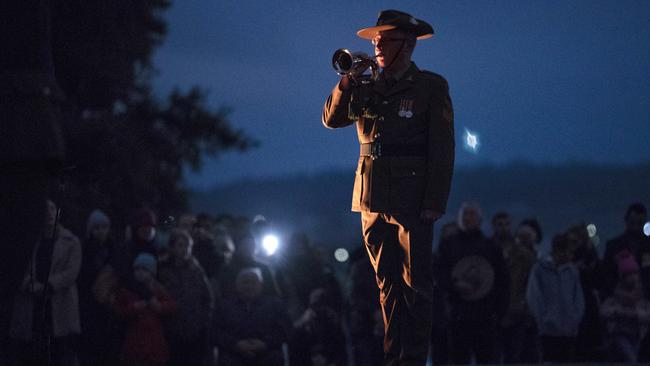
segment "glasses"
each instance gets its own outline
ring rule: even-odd
[[[374,46],[376,46],[380,43],[390,42],[403,41],[407,40],[407,38],[390,38],[378,36],[376,37],[374,37],[371,41]]]

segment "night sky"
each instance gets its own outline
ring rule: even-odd
[[[160,73],[155,80],[156,91],[163,96],[175,86],[185,89],[196,84],[208,89],[210,107],[231,107],[230,122],[261,142],[261,147],[246,153],[228,153],[207,161],[202,173],[188,176],[189,185],[198,189],[228,183],[247,177],[261,177],[315,173],[329,169],[353,169],[359,153],[354,128],[327,131],[320,122],[323,102],[338,79],[330,64],[333,51],[341,47],[373,53],[370,43],[355,36],[358,29],[373,25],[380,10],[392,8],[405,11],[432,24],[436,33],[431,39],[418,42],[413,58],[419,67],[442,74],[449,82],[456,115],[457,166],[470,166],[487,162],[499,164],[523,160],[539,163],[582,161],[602,163],[633,163],[650,160],[650,5],[646,0],[504,1],[475,1],[455,0],[433,1],[340,1],[176,0],[165,15],[170,29],[165,42],[156,54],[155,64]],[[462,138],[465,128],[479,133],[481,145],[477,154],[463,150]]]

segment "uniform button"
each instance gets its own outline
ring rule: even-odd
[[[412,175],[415,176],[416,174],[416,172],[414,171],[412,171]]]
[[[379,137],[381,136],[380,133],[376,133],[374,136],[375,139],[381,138]]]
[[[384,117],[382,115],[380,118],[379,116],[379,121],[384,121]]]
[[[42,92],[44,96],[49,96],[51,92],[50,88],[46,86],[42,88]]]
[[[382,103],[382,104],[387,105],[389,102],[386,100],[385,99]]]

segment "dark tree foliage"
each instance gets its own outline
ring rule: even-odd
[[[65,211],[63,221],[80,230],[86,216],[94,207],[107,211],[119,227],[125,224],[134,208],[147,205],[163,216],[177,213],[187,207],[187,192],[182,183],[184,166],[196,170],[201,168],[203,157],[229,149],[245,150],[256,143],[241,132],[232,128],[227,121],[228,109],[212,110],[206,107],[206,93],[197,86],[186,92],[175,90],[162,102],[151,93],[150,82],[154,71],[151,64],[152,53],[166,35],[166,24],[160,15],[171,4],[166,0],[69,0],[54,1],[53,40],[57,77],[67,96],[64,108],[63,124],[66,137],[68,165],[75,167],[66,173],[66,190],[61,201]]]

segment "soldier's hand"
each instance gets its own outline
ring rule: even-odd
[[[420,217],[422,221],[427,221],[434,222],[439,219],[442,215],[442,213],[437,211],[428,209],[425,209],[421,211],[421,213]]]
[[[340,81],[339,84],[339,88],[341,91],[345,91],[351,89],[353,86],[354,88],[354,82],[349,75],[346,75],[342,76]]]

